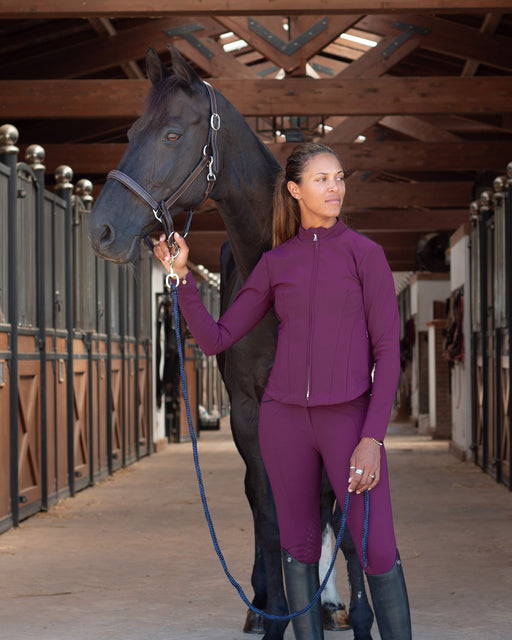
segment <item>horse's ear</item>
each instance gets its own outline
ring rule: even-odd
[[[202,81],[200,77],[181,55],[175,47],[169,44],[168,47],[171,55],[173,71],[177,76],[181,78],[190,86],[198,83],[202,85]]]
[[[151,47],[149,47],[146,54],[146,70],[149,78],[153,85],[171,75],[169,70],[164,66],[155,50]]]

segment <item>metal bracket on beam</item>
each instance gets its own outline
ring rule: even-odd
[[[191,34],[184,35],[184,39],[197,49],[201,54],[209,60],[214,57],[214,53],[205,45],[197,38]]]
[[[385,59],[389,58],[399,47],[414,35],[426,35],[432,31],[428,28],[408,23],[397,21],[392,26],[396,29],[402,30],[402,32],[381,54]]]
[[[331,76],[334,76],[334,70],[330,67],[316,63],[311,63],[311,67],[316,71],[323,74]]]
[[[204,28],[202,24],[198,22],[193,22],[177,27],[171,28],[164,30],[164,33],[170,37],[184,36],[187,34],[197,31],[204,30]]]
[[[284,41],[252,17],[248,17],[248,25],[251,30],[277,49],[282,53],[289,56],[297,51],[308,42],[314,38],[328,27],[328,17],[326,16],[302,34],[289,42]]]
[[[204,28],[200,23],[196,22],[178,27],[168,29],[163,31],[170,37],[181,36],[190,44],[194,47],[205,57],[209,60],[214,57],[214,53],[197,38],[193,34],[193,32],[203,30]]]

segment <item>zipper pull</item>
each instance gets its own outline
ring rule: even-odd
[[[317,235],[318,234],[314,233],[313,240],[313,242],[317,242],[318,240]]]

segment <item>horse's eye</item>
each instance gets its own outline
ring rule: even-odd
[[[167,141],[172,142],[177,142],[180,138],[181,137],[178,133],[170,131],[171,132],[168,132],[166,137]]]

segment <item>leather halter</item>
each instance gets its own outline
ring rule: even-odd
[[[163,225],[169,246],[177,247],[173,240],[174,226],[170,209],[172,205],[176,202],[203,170],[207,167],[208,171],[206,178],[207,182],[204,197],[198,205],[189,211],[184,231],[181,236],[187,237],[193,214],[208,198],[214,186],[218,169],[218,158],[217,133],[220,128],[221,119],[217,111],[217,104],[214,90],[208,82],[203,81],[208,93],[210,104],[210,115],[209,130],[206,144],[203,148],[201,159],[193,170],[177,189],[166,199],[159,203],[140,185],[128,175],[116,169],[109,172],[106,179],[116,179],[150,206],[156,219]]]

